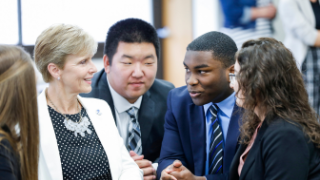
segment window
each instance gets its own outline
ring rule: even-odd
[[[21,1],[22,45],[34,45],[37,37],[43,30],[56,23],[62,23],[78,25],[88,32],[99,42],[104,42],[109,27],[116,22],[122,19],[133,17],[142,19],[152,24],[153,15],[152,12],[152,0],[73,0],[18,0]],[[0,29],[0,43],[17,44],[19,37],[17,1],[13,0],[0,0],[0,23],[2,27]]]

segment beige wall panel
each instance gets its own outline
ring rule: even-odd
[[[177,87],[185,85],[184,74],[185,76],[185,70],[183,64],[184,57],[186,52],[186,48],[188,44],[192,41],[192,0],[162,0],[163,12],[163,25],[169,29],[170,33],[168,37],[164,39],[163,44],[164,79],[173,83]]]

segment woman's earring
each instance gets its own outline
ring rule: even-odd
[[[59,80],[60,80],[60,77],[56,78]]]

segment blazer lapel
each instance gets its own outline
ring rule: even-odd
[[[223,170],[224,172],[228,172],[229,171],[228,167],[229,168],[236,150],[238,142],[238,138],[240,133],[239,128],[239,124],[240,114],[242,109],[237,106],[236,103],[235,103],[232,115],[230,121],[228,129],[228,132],[225,144],[225,151],[223,159]]]
[[[51,120],[47,106],[46,98],[45,93],[46,89],[44,89],[40,95],[38,97],[39,122],[40,136],[40,149],[41,149],[44,156],[44,159],[48,168],[50,172],[51,179],[58,180],[62,180],[63,178],[61,166],[61,162],[59,153],[58,146]]]
[[[194,164],[194,174],[203,174],[205,173],[206,153],[206,129],[204,111],[202,106],[198,106],[192,103],[190,105],[189,117],[188,119],[190,126],[190,137],[193,156]]]
[[[97,134],[102,145],[108,156],[109,165],[111,172],[112,177],[113,179],[117,179],[118,175],[118,169],[117,171],[118,163],[119,161],[118,156],[110,156],[118,153],[113,152],[115,151],[113,150],[118,150],[118,147],[112,148],[115,144],[113,137],[114,133],[118,133],[117,128],[115,128],[114,124],[113,124],[109,122],[113,122],[108,119],[112,118],[111,112],[105,111],[100,111],[104,108],[102,107],[97,107],[96,105],[89,102],[84,98],[79,97],[78,95],[79,100],[86,110],[89,116],[96,133]],[[98,109],[100,113],[96,113]]]
[[[238,167],[240,163],[240,157],[245,150],[247,146],[248,145],[241,144],[238,149],[232,161],[230,166],[230,170],[229,175],[230,173],[230,178],[228,179],[235,180],[239,180]]]
[[[265,119],[259,131],[258,130],[257,136],[255,140],[253,145],[250,150],[245,161],[243,168],[241,172],[240,179],[246,179],[246,176],[250,169],[253,168],[252,165],[254,163],[256,156],[257,153],[259,152],[261,139],[263,136],[268,126],[266,121],[268,121]]]
[[[115,124],[117,124],[116,120],[115,109],[112,96],[111,97],[111,93],[107,82],[106,73],[104,73],[106,72],[102,73],[100,81],[98,86],[99,88],[99,98],[105,100],[109,105],[112,112],[113,118],[115,122]]]
[[[246,176],[251,168],[252,168],[252,164],[254,163],[256,154],[259,149],[259,142],[255,141],[254,144],[248,153],[247,157],[244,163],[240,176],[240,180],[245,180],[246,178]],[[242,154],[241,152],[240,156]]]
[[[147,141],[153,124],[154,118],[153,113],[154,115],[155,107],[155,103],[150,97],[150,93],[148,90],[143,96],[140,109],[139,108],[138,120],[141,130],[142,134],[141,132],[142,144],[143,146]]]

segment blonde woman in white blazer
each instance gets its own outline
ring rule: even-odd
[[[319,5],[320,7],[319,0],[280,0],[279,5],[279,12],[282,20],[285,33],[285,38],[284,42],[285,46],[291,50],[296,61],[297,65],[304,75],[305,83],[309,97],[309,103],[315,110],[319,115],[320,111],[320,33],[319,29],[320,25],[320,18],[316,18],[316,14],[320,14]]]
[[[36,42],[34,56],[36,64],[44,79],[50,85],[38,97],[39,126],[40,132],[39,180],[91,179],[100,180],[139,180],[143,179],[143,173],[129,155],[126,149],[115,125],[111,111],[108,105],[105,101],[91,98],[82,98],[77,94],[82,93],[87,93],[91,91],[91,79],[93,75],[97,70],[91,59],[97,48],[97,44],[90,35],[89,35],[80,28],[72,25],[59,24],[50,27],[42,32]]]

